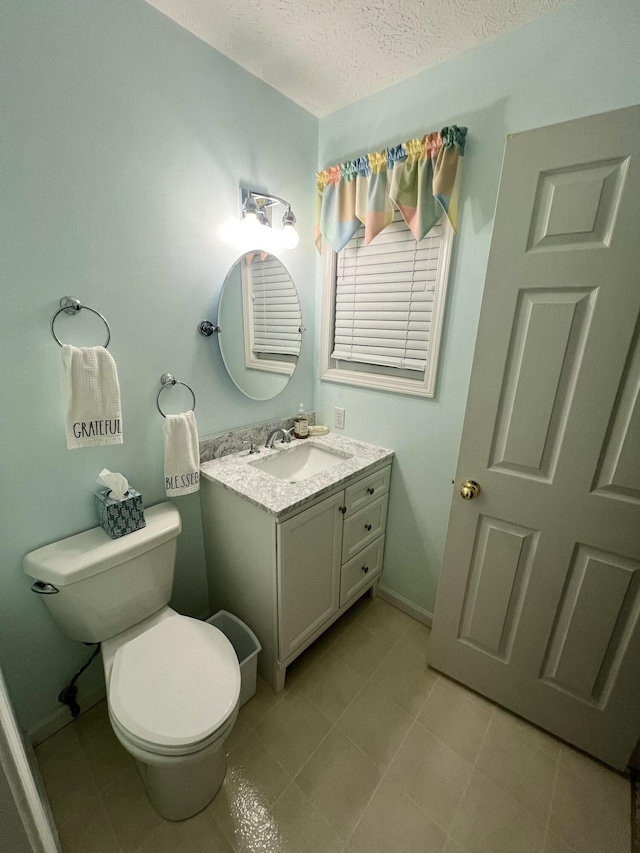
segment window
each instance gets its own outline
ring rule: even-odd
[[[336,382],[427,397],[434,397],[436,374],[453,232],[445,217],[418,244],[398,211],[394,219],[367,247],[364,243],[364,225],[343,250],[336,254],[325,244],[322,358],[321,378]]]
[[[292,375],[300,350],[301,328],[302,322],[299,300],[292,278],[278,259],[271,255],[254,254],[248,262],[242,264],[242,282],[245,353],[245,367]]]

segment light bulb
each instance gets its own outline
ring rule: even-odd
[[[239,238],[236,244],[242,251],[259,250],[257,249],[265,250],[269,252],[277,251],[277,245],[276,236],[273,232],[272,228],[262,223],[259,216],[251,212],[247,212],[239,224]]]
[[[300,237],[293,223],[286,222],[283,227],[281,234],[281,243],[283,248],[288,249],[294,249],[298,245]]]
[[[245,213],[240,225],[243,239],[255,239],[259,239],[265,230],[265,226],[261,224],[256,213],[251,211]]]
[[[234,246],[238,246],[241,240],[242,230],[241,221],[234,217],[225,221],[219,230],[219,237],[227,243]]]

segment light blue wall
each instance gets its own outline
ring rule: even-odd
[[[226,376],[215,341],[196,334],[197,322],[214,316],[221,283],[239,251],[222,243],[216,232],[228,216],[236,216],[240,183],[291,199],[303,235],[300,247],[285,257],[299,288],[305,317],[313,313],[312,176],[316,166],[318,120],[139,0],[3,0],[0,28],[4,34],[3,102],[2,279],[0,354],[2,385],[0,616],[0,656],[22,724],[29,729],[55,710],[57,693],[87,655],[87,648],[62,637],[21,571],[22,555],[36,547],[95,525],[94,481],[101,467],[123,472],[142,493],[147,505],[163,500],[162,421],[154,406],[160,375],[167,370],[194,386],[200,435],[295,413],[299,399],[311,400],[312,342],[307,343],[291,385],[273,401],[260,404],[242,397]],[[117,362],[121,381],[125,443],[115,447],[66,451],[58,376],[60,353],[49,332],[49,319],[66,293],[105,313],[113,328],[110,349]],[[207,602],[198,496],[178,498],[185,528],[179,546],[174,606],[184,613],[201,614]],[[94,329],[86,313],[59,325],[69,343],[100,343],[102,331],[81,341],[73,332]],[[96,665],[81,679],[85,689],[100,682],[100,667]],[[163,391],[168,408],[185,400]]]
[[[397,460],[391,493],[383,584],[426,610],[432,612],[441,563],[486,266],[506,134],[626,106],[640,102],[640,2],[633,0],[604,3],[599,0],[578,0],[551,15],[320,120],[319,168],[455,123],[470,127],[463,185],[462,227],[455,244],[436,399],[422,400],[317,381],[315,403],[319,423],[333,424],[333,406],[346,407],[346,434],[396,449]]]

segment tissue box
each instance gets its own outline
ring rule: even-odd
[[[98,517],[101,525],[111,538],[115,539],[145,527],[146,523],[144,516],[144,511],[141,494],[130,487],[124,499],[120,501],[116,501],[109,497],[110,492],[106,489],[99,490],[95,495]]]

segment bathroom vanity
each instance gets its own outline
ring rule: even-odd
[[[255,631],[263,647],[259,660],[259,672],[277,693],[283,689],[287,666],[367,590],[376,588],[382,565],[392,455],[392,451],[333,435],[292,442],[257,454],[237,453],[202,464],[201,501],[211,612],[224,608],[239,615]]]

